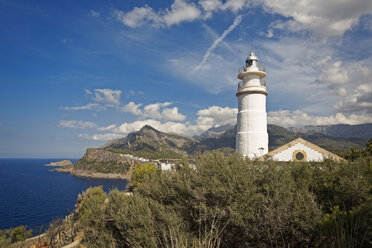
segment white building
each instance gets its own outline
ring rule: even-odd
[[[262,79],[267,75],[264,67],[258,65],[258,59],[252,50],[246,61],[246,65],[238,70],[238,78],[242,80],[238,85],[238,91],[236,95],[238,99],[237,131],[236,136],[236,151],[251,159],[256,158],[264,159],[269,158],[280,161],[322,161],[327,158],[337,161],[342,161],[342,158],[301,138],[296,139],[289,143],[280,147],[275,150],[268,153],[268,141],[266,103],[266,97],[268,94],[266,87],[266,82]]]
[[[235,94],[238,98],[237,132],[236,137],[236,151],[249,158],[256,158],[268,153],[267,115],[266,110],[266,97],[268,93],[266,89],[266,83],[263,79],[266,75],[265,68],[258,65],[258,59],[254,52],[252,51],[246,61],[246,65],[238,70],[238,78],[242,80],[238,85],[238,92]]]
[[[318,161],[322,161],[325,159],[331,159],[340,162],[344,159],[328,151],[305,140],[301,138],[298,138],[270,152],[261,158],[270,158],[274,160],[281,161],[299,161],[303,162]]]

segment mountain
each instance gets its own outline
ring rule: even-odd
[[[300,133],[313,134],[318,133],[330,136],[345,138],[354,138],[367,139],[367,140],[372,138],[372,123],[365,123],[367,124],[351,125],[346,124],[330,125],[308,126],[298,128],[294,127],[287,128],[293,132]]]
[[[322,134],[312,134],[296,133],[282,127],[276,125],[268,124],[269,144],[269,150],[273,150],[299,137],[307,140],[329,151],[334,153],[338,153],[346,150],[353,146],[361,148],[365,146],[367,139],[353,138],[345,138],[329,136]],[[227,147],[235,149],[235,138],[236,132],[235,127],[223,132],[214,138],[199,138],[198,143],[194,144],[193,151],[201,151],[212,150],[220,148]]]
[[[218,127],[214,127],[209,129],[198,136],[193,136],[196,138],[216,138],[222,134],[226,131],[235,127],[235,126],[230,124],[226,124]]]
[[[213,128],[205,132],[201,135],[192,138],[178,135],[161,132],[149,126],[144,126],[141,130],[129,134],[123,138],[110,141],[101,148],[115,152],[128,153],[148,158],[179,158],[183,156],[188,156],[200,152],[225,148],[235,149],[235,143],[236,127],[228,126],[219,127],[219,129]],[[283,127],[268,124],[269,142],[269,150],[273,150],[299,137],[303,138],[325,149],[335,153],[341,152],[353,146],[362,148],[366,143],[367,139],[353,138],[346,138],[329,136],[319,133],[299,133],[293,132]]]
[[[117,139],[110,141],[100,148],[114,152],[126,153],[148,158],[179,158],[188,154],[184,149],[197,141],[193,138],[187,137],[179,135],[160,132],[147,124],[138,131],[130,133],[124,138]]]
[[[195,153],[213,150],[218,150],[225,153],[232,153],[235,149],[235,143],[236,127],[225,126],[208,130],[202,135],[192,138],[180,135],[161,132],[150,126],[146,125],[138,131],[130,133],[125,137],[119,139],[115,139],[108,142],[100,148],[88,148],[85,154],[79,161],[72,165],[57,170],[63,172],[68,172],[75,175],[82,176],[94,177],[125,178],[131,167],[141,161],[141,158],[152,159],[179,159],[183,157],[192,157]],[[361,148],[365,146],[367,139],[355,138],[346,138],[330,136],[320,133],[305,133],[295,132],[279,126],[273,125],[268,125],[269,141],[269,150],[273,150],[299,137],[303,138],[333,153],[338,153],[346,150],[353,146]]]
[[[367,139],[356,138],[352,138],[336,137],[323,134],[319,133],[303,133],[293,132],[285,128],[279,126],[273,125],[268,125],[269,141],[269,150],[273,150],[299,137],[300,137],[325,149],[331,152],[335,153],[339,153],[348,149],[353,146],[360,148],[363,148],[367,142]]]

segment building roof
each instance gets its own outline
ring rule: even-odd
[[[340,162],[345,160],[341,157],[322,148],[312,143],[301,138],[298,138],[294,140],[270,152],[266,154],[261,157],[263,159],[267,157],[271,157],[295,145],[299,143],[301,143],[306,146],[322,154],[326,157],[335,161]]]

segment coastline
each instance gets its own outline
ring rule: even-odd
[[[43,166],[50,167],[64,167],[72,165],[72,162],[69,160],[59,160],[61,161],[53,162],[48,163],[50,164],[46,164]]]
[[[67,168],[61,167],[63,168],[56,168],[52,170],[52,171],[64,173],[68,173],[73,176],[88,178],[107,179],[123,179],[127,180],[129,176],[117,173],[106,173],[94,172],[82,170],[75,170],[71,168]]]

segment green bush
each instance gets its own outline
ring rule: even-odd
[[[29,238],[30,238],[32,234],[32,230],[27,230],[27,227],[22,225],[17,227],[9,229],[0,230],[0,247],[7,247],[12,244],[15,243],[24,241]]]
[[[368,206],[364,205],[348,211],[341,211],[338,206],[332,207],[332,213],[326,214],[323,218],[319,223],[320,233],[319,245],[327,247],[337,247],[341,248],[343,247],[347,248],[352,247],[367,247],[369,242],[371,241],[371,205]]]
[[[130,196],[125,192],[114,190],[107,197],[101,189],[90,189],[89,197],[84,197],[79,204],[81,206],[80,222],[86,236],[85,242],[88,247],[246,247],[313,247],[317,246],[353,247],[366,247],[372,242],[371,221],[371,193],[372,165],[369,158],[360,158],[352,162],[338,163],[330,161],[319,163],[281,162],[269,161],[263,162],[246,160],[237,154],[225,155],[218,152],[209,152],[196,156],[195,165],[189,165],[185,159],[169,171],[158,171],[154,165],[137,165],[132,174],[132,188],[134,195]],[[333,230],[341,230],[338,234]]]
[[[87,160],[87,159],[83,157],[78,162],[74,164],[73,168],[77,170],[84,170],[101,173],[115,173],[126,174],[129,170],[131,166],[129,163],[123,162],[118,162],[113,160],[111,161],[107,161]]]
[[[132,188],[140,186],[145,177],[150,177],[155,175],[156,170],[156,166],[153,164],[149,162],[144,164],[140,163],[133,167],[130,178],[130,183],[129,188]]]
[[[107,206],[107,196],[100,186],[94,188],[90,188],[82,195],[82,199],[79,205],[79,209],[74,213],[78,216],[80,229],[84,231],[84,240],[88,247],[116,247],[112,235],[108,229],[107,231],[107,219],[105,213]]]

